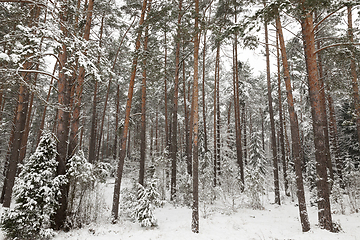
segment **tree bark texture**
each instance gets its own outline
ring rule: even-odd
[[[147,75],[146,68],[146,55],[143,61],[143,64],[142,83],[142,87],[141,89],[142,93],[141,98],[141,119],[140,140],[140,161],[139,180],[139,184],[143,185],[144,187],[145,169],[145,164],[146,158],[145,160],[146,148],[146,81]],[[146,26],[145,31],[144,48],[144,52],[147,52],[148,42],[148,26]],[[149,0],[147,10],[148,14],[149,14],[151,7],[151,0]]]
[[[140,29],[136,40],[136,44],[135,48],[136,54],[133,60],[132,69],[130,80],[127,100],[125,114],[125,118],[123,132],[121,142],[121,147],[119,155],[119,159],[115,181],[113,198],[112,213],[113,223],[118,219],[118,215],[120,195],[120,189],[123,170],[124,162],[126,151],[126,142],[129,126],[130,120],[130,116],[132,100],[135,81],[136,72],[137,64],[138,60],[137,55],[140,48],[140,43],[142,30],[141,29],[144,21],[147,3],[147,0],[143,0],[141,15],[140,19],[139,24]]]
[[[194,73],[193,96],[193,106],[194,106],[192,114],[193,116],[193,138],[194,136],[193,145],[193,194],[192,215],[192,223],[191,227],[193,233],[199,233],[199,217],[198,182],[198,123],[198,65],[199,43],[199,28],[198,30],[199,21],[198,17],[199,11],[199,0],[195,0],[195,9],[196,13],[195,20],[195,28],[196,34],[194,38]]]
[[[282,60],[284,71],[284,78],[287,94],[287,98],[288,108],[290,123],[291,136],[292,144],[292,154],[294,161],[295,165],[295,169],[297,192],[298,202],[300,218],[303,233],[310,230],[310,223],[308,219],[305,197],[303,182],[302,170],[301,151],[301,146],[299,128],[298,120],[297,115],[295,111],[294,102],[290,77],[289,67],[287,59],[286,49],[281,25],[280,16],[277,16],[276,21],[276,26],[278,34],[281,52]],[[286,125],[285,128],[285,137],[287,137],[286,130]]]
[[[305,49],[305,53],[308,72],[309,90],[314,137],[315,152],[317,179],[316,178],[318,195],[317,201],[318,205],[318,219],[320,227],[324,228],[331,231],[332,229],[332,223],[329,196],[330,195],[328,183],[327,170],[327,162],[324,139],[325,139],[324,131],[322,123],[324,122],[323,118],[325,117],[322,112],[320,88],[321,88],[318,76],[318,71],[315,52],[315,41],[313,29],[313,18],[311,13],[307,13],[303,16],[302,23],[302,30]]]
[[[276,134],[274,117],[271,92],[272,92],[271,86],[270,69],[270,64],[268,38],[267,22],[265,22],[265,35],[266,51],[266,55],[267,77],[267,84],[268,102],[270,118],[271,130],[271,144],[273,163],[274,184],[275,198],[275,203],[279,205],[280,205],[280,196],[279,187],[278,166],[278,160],[276,142]]]
[[[178,5],[179,9],[178,18],[178,22],[177,37],[175,57],[175,74],[174,87],[173,110],[172,128],[171,153],[172,164],[171,169],[171,200],[174,200],[176,197],[176,187],[177,165],[177,131],[178,121],[177,123],[178,107],[178,103],[179,81],[180,58],[180,38],[181,32],[180,34],[181,29],[180,29],[182,9],[182,0],[180,0]]]

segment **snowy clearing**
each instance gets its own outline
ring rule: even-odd
[[[177,207],[168,203],[162,208],[156,209],[155,214],[158,220],[158,227],[148,229],[140,227],[139,223],[134,223],[127,219],[122,218],[117,224],[111,224],[105,220],[101,223],[68,232],[60,232],[55,238],[55,240],[61,240],[65,239],[74,240],[92,239],[103,240],[131,240],[145,239],[152,240],[156,239],[171,240],[184,239],[209,240],[232,239],[283,239],[306,240],[317,240],[322,239],[331,240],[340,239],[353,240],[360,239],[360,213],[351,214],[345,215],[333,214],[333,221],[340,223],[343,231],[339,233],[331,233],[317,227],[317,208],[308,206],[309,219],[311,223],[311,228],[310,232],[302,233],[299,219],[298,208],[294,202],[291,202],[290,198],[285,198],[281,206],[274,205],[269,202],[265,203],[265,210],[254,210],[246,208],[240,208],[235,212],[231,214],[221,213],[220,208],[211,205],[212,211],[205,219],[202,211],[200,211],[200,234],[195,234],[191,232],[191,209],[186,207]],[[108,183],[104,191],[106,198],[106,202],[109,207],[109,215],[111,205],[112,193],[111,193],[113,185]]]

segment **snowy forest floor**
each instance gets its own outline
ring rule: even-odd
[[[220,203],[207,206],[207,213],[205,218],[203,209],[200,209],[200,233],[196,234],[191,232],[191,211],[190,207],[175,206],[167,202],[164,207],[155,210],[155,216],[158,220],[158,227],[148,229],[140,227],[140,225],[125,218],[121,218],[118,223],[114,224],[109,223],[108,217],[104,218],[96,224],[90,225],[80,229],[75,229],[68,232],[59,232],[53,240],[61,240],[66,239],[73,240],[90,240],[94,239],[101,240],[153,240],[157,239],[170,240],[184,239],[189,240],[194,240],[253,239],[274,239],[315,240],[324,239],[329,240],[342,239],[351,240],[360,239],[360,213],[348,214],[344,215],[338,214],[333,214],[333,221],[339,223],[343,230],[339,233],[331,233],[325,230],[319,229],[317,225],[317,208],[308,206],[309,219],[311,223],[311,230],[306,233],[302,233],[299,217],[298,208],[291,198],[283,198],[281,207],[271,203],[271,195],[264,200],[264,210],[253,210],[249,208],[241,207],[236,209],[236,211],[224,211]],[[111,207],[113,186],[113,180],[107,183],[101,190],[105,201],[104,216],[109,216]],[[4,238],[0,231],[0,239]],[[201,203],[200,208],[205,207]]]

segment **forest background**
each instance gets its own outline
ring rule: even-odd
[[[227,199],[229,211],[237,208],[244,200],[250,208],[263,209],[262,196],[270,191],[276,205],[280,205],[283,197],[297,201],[302,231],[307,232],[310,228],[306,205],[313,204],[318,206],[318,226],[336,233],[342,227],[331,219],[334,211],[354,213],[359,211],[360,183],[359,175],[360,103],[358,84],[358,1],[304,0],[250,1],[223,0],[185,1],[102,1],[84,0],[10,1],[0,0],[0,123],[0,143],[3,187],[0,201],[7,210],[1,225],[8,236],[48,236],[55,230],[66,230],[96,222],[99,186],[108,178],[115,179],[110,221],[115,223],[119,220],[120,200],[137,203],[128,214],[145,226],[155,226],[156,222],[150,210],[166,201],[192,207],[192,232],[199,232],[199,204],[211,205],[220,199]],[[122,179],[132,179],[134,187],[120,192]],[[248,51],[260,51],[256,58],[265,61],[249,61]],[[42,217],[26,210],[34,202]],[[19,225],[25,218],[32,227],[19,230]],[[29,216],[39,220],[37,224],[32,224]],[[305,193],[312,196],[307,204]],[[254,68],[262,72],[254,75]]]

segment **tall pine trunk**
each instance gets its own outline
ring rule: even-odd
[[[135,81],[136,71],[138,59],[138,52],[140,48],[140,43],[142,30],[141,28],[144,21],[146,8],[147,4],[147,0],[143,0],[140,20],[139,25],[138,35],[136,40],[136,44],[135,48],[136,54],[133,60],[132,69],[129,86],[127,101],[126,105],[124,126],[121,141],[121,147],[120,151],[116,177],[115,180],[114,191],[113,198],[112,211],[111,210],[113,222],[116,222],[118,218],[119,203],[120,197],[120,189],[122,177],[124,162],[126,151],[126,142],[129,126],[130,120],[130,116],[132,100]]]
[[[194,74],[193,97],[193,113],[192,111],[193,119],[193,194],[192,215],[192,232],[197,233],[199,232],[199,220],[198,185],[198,128],[199,124],[198,119],[198,65],[199,43],[199,18],[199,0],[195,0],[195,9],[196,13],[195,20],[195,29],[196,33],[194,39]]]
[[[277,64],[278,70],[277,74],[278,80],[278,99],[279,119],[279,126],[280,126],[279,130],[280,134],[280,140],[281,160],[283,168],[284,188],[286,196],[290,196],[287,173],[287,164],[285,152],[285,151],[284,128],[282,104],[281,78],[280,61],[280,55],[278,43],[278,36],[276,41],[277,49]]]
[[[351,71],[352,89],[353,93],[354,103],[356,118],[356,124],[358,136],[358,141],[360,145],[360,102],[359,91],[357,75],[357,68],[355,60],[354,51],[354,47],[350,45],[351,57],[351,62],[350,67]],[[348,22],[348,37],[350,42],[353,43],[354,41],[353,31],[352,16],[352,8],[350,4],[347,8]]]
[[[308,72],[309,91],[311,107],[312,121],[314,138],[317,180],[316,178],[318,197],[318,219],[320,227],[324,228],[331,231],[332,229],[332,223],[330,203],[329,197],[330,193],[328,184],[327,169],[327,161],[324,140],[325,136],[324,133],[323,124],[325,116],[324,115],[321,106],[320,82],[318,76],[318,71],[315,52],[315,41],[313,27],[313,18],[311,13],[306,13],[302,19],[302,30],[305,49],[305,53]]]
[[[268,37],[267,22],[265,22],[265,35],[266,51],[266,55],[267,77],[267,84],[268,102],[270,118],[271,130],[271,146],[272,152],[273,168],[274,180],[275,202],[276,204],[280,205],[280,194],[279,187],[278,166],[278,160],[276,142],[276,134],[274,117],[271,92],[272,92],[271,86],[270,69],[270,57],[268,41]]]
[[[171,201],[172,199],[173,201],[176,196],[176,184],[177,166],[176,168],[177,162],[176,160],[177,156],[177,123],[178,97],[179,80],[180,58],[180,34],[181,36],[180,29],[182,9],[182,0],[180,0],[179,3],[178,23],[177,36],[175,59],[175,76],[174,87],[173,110],[172,129],[171,151],[171,156],[172,162],[171,171],[172,169],[171,176]]]
[[[306,232],[310,230],[310,223],[308,219],[303,182],[302,170],[301,151],[301,146],[299,128],[298,119],[295,110],[290,77],[289,67],[287,59],[286,49],[280,20],[280,16],[277,16],[276,21],[276,26],[278,34],[281,52],[282,60],[284,71],[284,78],[287,94],[288,109],[290,121],[290,125],[292,145],[292,155],[294,159],[297,191],[298,204],[301,224],[302,226],[302,231]],[[287,139],[286,129],[285,125],[285,136]],[[289,146],[289,144],[286,145]]]
[[[143,185],[144,186],[145,169],[146,139],[146,77],[147,79],[146,70],[146,62],[146,56],[144,56],[143,64],[142,83],[141,107],[141,119],[140,140],[140,161],[139,180],[139,184]],[[146,26],[145,33],[144,46],[144,50],[145,54],[147,52],[148,42],[148,26]],[[148,5],[148,10],[147,8],[148,14],[149,14],[151,7],[151,0],[149,0]]]

